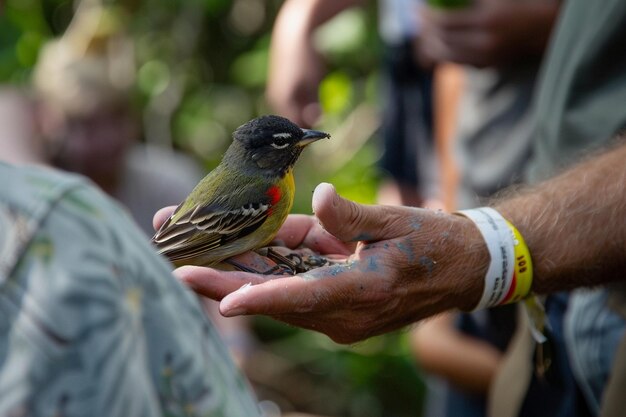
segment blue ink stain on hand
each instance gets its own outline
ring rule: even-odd
[[[396,247],[405,254],[409,263],[410,263],[414,262],[415,258],[415,254],[414,253],[412,244],[409,240],[405,240],[405,242],[401,242],[396,244]]]
[[[352,241],[369,241],[374,239],[374,237],[368,233],[361,233],[355,237],[350,240]]]
[[[419,217],[415,217],[410,219],[410,225],[413,230],[419,230],[422,226],[421,220]]]
[[[436,263],[435,261],[430,258],[426,256],[421,256],[419,260],[420,265],[426,268],[428,274],[430,275],[432,272]]]
[[[349,268],[345,265],[332,265],[328,270],[328,275],[333,276],[333,277],[338,275],[346,271]]]
[[[375,256],[373,256],[368,259],[367,269],[365,270],[368,272],[373,272],[378,270],[378,267],[376,259],[377,257]]]
[[[374,272],[378,271],[378,256],[369,256],[371,257],[364,259],[367,263],[359,268],[361,271],[366,272]]]

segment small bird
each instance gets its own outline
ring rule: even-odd
[[[323,138],[331,138],[328,133],[314,130],[302,129],[287,119],[272,114],[251,120],[235,130],[232,142],[219,165],[200,181],[190,194],[163,224],[151,240],[159,251],[177,266],[186,265],[215,266],[233,256],[266,246],[273,240],[292,208],[295,191],[295,184],[292,170],[303,149],[311,143]]]

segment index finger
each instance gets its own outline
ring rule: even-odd
[[[187,265],[178,268],[173,272],[174,276],[196,292],[214,300],[220,300],[230,293],[239,289],[243,286],[262,283],[268,280],[276,278],[276,276],[268,275],[263,275],[238,271],[231,271],[227,272],[214,269],[209,267],[204,267]]]
[[[158,230],[162,225],[172,214],[175,210],[177,206],[168,206],[163,208],[162,208],[155,213],[153,217],[153,229]]]
[[[340,284],[344,286],[349,285],[350,277],[345,275],[340,279],[331,279],[340,274],[350,272],[351,264],[340,264],[327,267],[319,268],[303,274],[275,279],[256,285],[244,286],[224,297],[220,305],[220,313],[227,317],[245,314],[279,315],[317,311],[325,311],[334,305],[343,302],[341,298],[346,292],[336,288]]]

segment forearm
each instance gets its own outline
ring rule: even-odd
[[[363,0],[314,0],[310,1],[296,0],[288,0],[283,5],[277,18],[277,22],[282,23],[274,27],[281,28],[291,27],[295,30],[306,32],[311,32],[324,23],[345,9],[361,4]]]
[[[364,0],[316,0],[310,1],[292,0],[289,2],[298,6],[296,7],[306,7],[310,11],[308,14],[309,22],[312,27],[317,27],[323,24],[341,12],[347,9],[364,3]]]
[[[277,16],[272,35],[272,43],[271,52],[279,57],[285,57],[285,51],[289,51],[292,48],[300,48],[304,45],[308,45],[308,48],[313,48],[312,44],[314,31],[321,25],[342,11],[350,7],[360,3],[360,0],[313,0],[309,1],[297,0],[289,0],[284,3]],[[285,65],[281,58],[277,64]],[[298,56],[294,52],[293,56]]]
[[[486,395],[501,358],[501,353],[492,345],[480,339],[462,333],[454,327],[454,314],[443,314],[419,324],[413,331],[411,335],[412,348],[417,360],[425,371],[441,376],[454,385],[468,391]]]
[[[317,27],[344,9],[356,3],[356,0],[333,1],[329,0],[288,0],[281,9],[276,19],[272,33],[269,62],[266,98],[276,113],[287,117],[300,126],[313,126],[319,117],[318,86],[325,73],[323,60],[314,45],[314,33]]]
[[[534,266],[533,292],[544,293],[606,283],[625,279],[626,261],[626,145],[623,139],[619,145],[606,153],[588,160],[552,179],[521,193],[515,197],[505,199],[495,204],[495,208],[517,228],[525,239],[530,251]]]

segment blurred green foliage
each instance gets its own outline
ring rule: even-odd
[[[124,21],[134,42],[137,70],[134,102],[143,122],[144,140],[190,152],[209,170],[218,163],[234,129],[257,115],[271,113],[263,97],[266,78],[271,28],[281,0],[131,0],[107,1],[103,4],[115,5],[125,13]],[[378,48],[375,2],[364,8],[345,12],[317,32],[315,43],[328,59],[329,71],[319,90],[324,116],[320,128],[333,134],[333,140],[318,143],[304,154],[296,169],[297,193],[294,212],[310,213],[310,198],[315,185],[322,181],[332,182],[341,194],[359,202],[374,203],[380,177],[375,167],[380,154],[379,146],[371,138],[376,130]],[[300,371],[299,378],[315,382],[308,404],[300,404],[310,412],[325,413],[331,416],[419,416],[423,388],[402,336],[379,337],[356,347],[340,347],[319,334],[291,329],[265,319],[259,319],[258,332],[274,355],[287,360]],[[40,49],[48,39],[62,34],[70,23],[78,0],[7,0],[0,18],[0,82],[27,86]]]
[[[256,318],[255,325],[261,335],[265,335],[264,344],[266,351],[259,353],[264,361],[279,364],[270,368],[261,367],[251,374],[251,379],[259,391],[288,411],[292,408],[328,416],[357,417],[382,416],[389,417],[420,416],[424,385],[408,350],[407,333],[398,332],[382,337],[376,337],[352,346],[338,345],[325,336],[317,333],[299,331],[281,326],[267,318]]]

